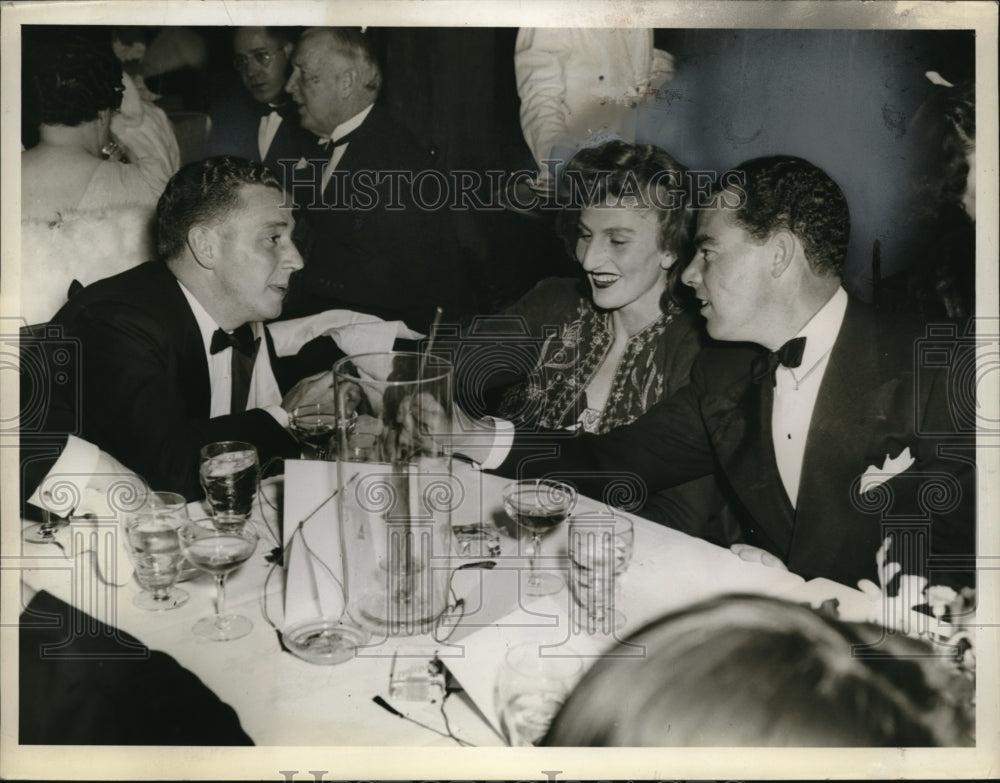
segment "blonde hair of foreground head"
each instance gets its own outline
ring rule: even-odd
[[[973,685],[946,666],[947,649],[898,635],[885,635],[880,626],[840,622],[804,606],[758,596],[731,595],[713,599],[661,618],[633,634],[627,641],[645,648],[643,655],[601,658],[587,673],[559,712],[542,744],[557,746],[930,746],[973,745],[974,721],[970,705]]]

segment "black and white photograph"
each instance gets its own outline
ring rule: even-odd
[[[24,2],[2,4],[1,440],[0,773],[5,779],[553,780],[991,777],[998,761],[1000,314],[998,307],[998,4],[986,2],[488,0]]]

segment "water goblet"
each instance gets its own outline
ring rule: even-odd
[[[621,575],[625,572],[632,557],[634,542],[633,522],[625,516],[605,513],[570,518],[569,525],[570,588],[575,603],[578,608],[580,628],[591,634],[601,631],[605,633],[621,629],[625,623],[625,615],[616,607]]]
[[[128,553],[133,565],[136,580],[144,589],[133,598],[134,605],[146,611],[163,611],[177,608],[185,604],[189,597],[187,592],[175,586],[181,574],[184,557],[181,549],[178,531],[188,520],[185,500],[180,494],[169,492],[152,492],[141,507],[123,514],[123,524]]]
[[[292,410],[289,421],[290,429],[303,447],[303,458],[312,453],[312,458],[322,461],[329,460],[334,447],[332,440],[337,431],[343,428],[345,435],[350,435],[353,431],[357,413],[342,422],[338,416],[336,404],[332,401],[300,405]]]
[[[219,528],[244,526],[250,516],[259,480],[259,464],[257,450],[252,444],[239,441],[223,441],[207,444],[200,451],[200,480],[216,524]]]
[[[506,513],[517,524],[519,535],[528,534],[530,544],[528,577],[524,586],[524,592],[528,595],[538,596],[557,592],[563,587],[563,580],[558,575],[546,572],[539,572],[536,568],[536,561],[540,551],[542,534],[552,530],[567,518],[575,505],[577,494],[573,487],[562,482],[543,479],[539,480],[524,480],[507,485],[503,491],[503,502]]]
[[[552,656],[542,655],[543,649],[536,643],[525,643],[510,648],[498,677],[495,692],[495,701],[502,729],[510,745],[524,747],[536,745],[543,739],[549,727],[581,673],[582,663],[579,657],[562,652]]]
[[[202,618],[193,627],[193,632],[200,637],[214,641],[226,641],[240,638],[250,633],[253,627],[252,621],[244,616],[225,613],[225,580],[228,575],[251,557],[257,545],[258,535],[253,525],[218,527],[213,519],[198,519],[185,524],[179,531],[181,547],[185,555],[194,566],[215,576],[217,591],[216,610],[214,616]]]

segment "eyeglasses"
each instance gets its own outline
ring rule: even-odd
[[[236,55],[233,59],[233,66],[238,71],[243,71],[247,69],[251,63],[261,68],[267,68],[272,62],[277,53],[276,51],[256,50],[249,55]]]

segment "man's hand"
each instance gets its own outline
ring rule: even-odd
[[[358,412],[360,416],[364,412],[359,410],[364,402],[364,394],[359,384],[347,381],[341,378],[338,383],[336,392],[339,403],[338,411],[348,414]]]
[[[441,454],[450,448],[452,432],[452,422],[444,408],[430,393],[422,392],[414,396],[408,396],[401,401],[396,411],[395,421],[391,422],[387,433],[386,446],[388,453],[398,459],[410,454],[421,453],[431,455]]]
[[[282,401],[281,406],[284,410],[290,413],[296,408],[303,405],[322,403],[334,404],[333,384],[331,371],[324,371],[314,375],[303,378],[286,394]]]
[[[730,547],[731,551],[744,561],[760,563],[766,566],[776,568],[787,571],[787,566],[777,557],[771,553],[761,548],[745,544],[737,543]]]

